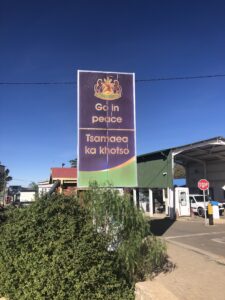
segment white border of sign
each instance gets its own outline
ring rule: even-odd
[[[124,72],[106,71],[101,71],[81,70],[77,70],[77,128],[78,132],[77,137],[77,169],[79,172],[79,155],[80,157],[79,148],[80,135],[79,124],[80,119],[79,121],[80,97],[79,77],[79,73],[83,72],[90,73],[96,73],[115,74],[128,75],[132,75],[133,79],[133,104],[134,124],[134,142],[136,162],[137,164],[137,154],[136,135],[136,104],[135,85],[135,73]],[[136,182],[138,182],[137,173],[136,171]],[[79,176],[77,179],[77,186],[79,186],[78,183]]]

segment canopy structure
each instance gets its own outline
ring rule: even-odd
[[[197,182],[202,178],[206,178],[210,183],[210,192],[212,196],[224,201],[224,192],[223,188],[225,184],[225,138],[220,136],[205,140],[204,140],[189,144],[158,151],[141,155],[137,157],[138,167],[138,186],[142,188],[173,188],[173,179],[186,177],[186,184],[190,189],[190,191],[199,192],[197,188]]]
[[[172,154],[175,158],[174,161],[180,164],[185,165],[189,163],[190,161],[194,161],[203,164],[207,162],[220,161],[224,161],[225,163],[225,138],[223,137],[218,137],[206,140],[175,148],[171,149],[172,150]]]

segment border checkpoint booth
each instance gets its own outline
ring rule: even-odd
[[[200,194],[197,184],[200,179],[205,178],[210,182],[210,186],[208,193],[213,199],[221,202],[225,202],[225,138],[220,136],[208,139],[181,146],[144,154],[137,157],[138,183],[138,187],[134,192],[134,198],[143,208],[145,212],[152,216],[160,212],[160,213],[173,219],[177,216],[190,216],[190,210],[189,193],[194,194]],[[186,178],[186,182],[185,187],[176,187],[174,184],[174,179]]]

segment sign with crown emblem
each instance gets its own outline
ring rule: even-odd
[[[78,187],[88,187],[92,182],[96,181],[101,186],[128,187],[137,187],[136,143],[135,128],[135,114],[134,73],[97,72],[91,71],[78,71]]]
[[[103,79],[98,79],[96,84],[94,85],[95,95],[94,93],[95,97],[96,97],[103,100],[115,100],[121,98],[122,94],[122,89],[120,85],[118,80],[110,78],[111,77],[107,77],[102,80]]]

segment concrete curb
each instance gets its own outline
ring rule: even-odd
[[[219,224],[225,224],[225,219],[215,219],[213,220],[214,224],[214,225]]]

